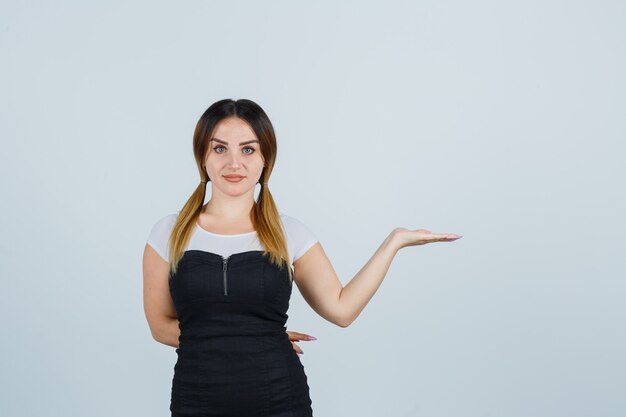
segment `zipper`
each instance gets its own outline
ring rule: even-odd
[[[227,296],[228,295],[227,288],[227,267],[228,257],[224,258],[225,257],[222,257],[223,261],[223,273],[224,291],[224,295]]]

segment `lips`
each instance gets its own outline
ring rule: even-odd
[[[234,175],[230,174],[232,175],[225,175],[224,177],[226,181],[233,183],[237,183],[242,181],[245,177],[240,175]]]

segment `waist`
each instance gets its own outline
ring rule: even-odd
[[[202,340],[213,337],[234,336],[258,336],[286,334],[287,327],[275,322],[244,323],[228,322],[218,322],[212,321],[210,322],[202,322],[185,325],[180,326],[181,333],[180,340],[185,340],[189,341],[201,339]]]
[[[273,351],[292,352],[293,348],[290,342],[285,326],[265,324],[236,324],[222,325],[212,324],[190,329],[182,329],[179,338],[179,346],[176,350],[181,359],[204,359],[212,361],[227,357],[238,358],[242,355],[255,354]]]

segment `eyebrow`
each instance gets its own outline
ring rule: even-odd
[[[257,140],[249,140],[251,141],[247,141],[239,143],[240,146],[251,143],[259,143],[259,141]],[[213,141],[215,141],[227,145],[228,143],[222,140],[215,138],[210,139]]]

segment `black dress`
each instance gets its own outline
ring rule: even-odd
[[[311,417],[312,411],[306,374],[298,356],[294,350],[286,332],[287,312],[293,284],[289,280],[287,269],[275,266],[258,250],[236,253],[227,257],[201,250],[187,250],[183,255],[176,274],[170,275],[169,286],[180,324],[181,333],[172,383],[170,408],[172,417],[194,416],[247,417]]]

